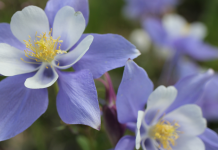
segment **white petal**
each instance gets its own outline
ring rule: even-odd
[[[87,52],[90,46],[93,41],[94,37],[91,35],[89,35],[83,39],[78,45],[75,49],[67,53],[68,54],[59,55],[55,57],[55,61],[53,61],[53,65],[58,68],[61,69],[66,69],[70,67],[78,61],[79,61],[82,56]],[[59,62],[59,65],[56,65],[56,62]]]
[[[136,149],[139,149],[140,147],[141,139],[140,130],[141,126],[144,116],[144,111],[138,111],[137,125],[136,138],[136,144],[135,142],[136,146],[135,145]]]
[[[146,120],[156,119],[152,121],[156,122],[154,121],[158,119],[159,119],[160,116],[163,115],[163,114],[168,107],[172,104],[175,99],[177,95],[177,91],[175,87],[171,86],[167,87],[167,88],[163,86],[160,86],[152,92],[148,99],[146,113]]]
[[[190,105],[186,105],[182,106],[166,115],[165,115],[163,119],[168,121],[171,122],[176,122],[181,126],[177,129],[180,131],[181,131],[183,136],[195,136],[199,135],[205,131],[206,127],[206,120],[203,118],[201,109],[199,106],[192,104],[188,104]]]
[[[24,40],[29,40],[29,35],[34,41],[36,33],[37,31],[37,35],[39,35],[45,32],[48,33],[49,31],[49,24],[48,19],[45,13],[41,8],[34,6],[29,6],[27,7],[26,7],[21,11],[16,12],[12,17],[10,25],[11,26],[11,30],[15,37],[23,43],[24,43]]]
[[[68,50],[79,40],[85,29],[86,24],[85,21],[85,20],[81,12],[75,12],[75,11],[72,7],[66,6],[60,9],[55,17],[54,23],[53,26],[53,38],[57,39],[55,38],[61,37],[60,40],[63,40],[61,47],[62,50]]]
[[[5,76],[12,76],[16,75],[21,74],[32,72],[38,70],[39,66],[40,65],[36,65],[28,63],[23,62],[21,59],[22,58],[26,61],[32,62],[31,61],[31,60],[26,57],[24,51],[19,50],[7,44],[3,43],[1,43],[0,46],[0,74],[4,75]]]
[[[50,86],[55,83],[55,82],[58,78],[58,75],[53,66],[52,68],[50,65],[51,64],[43,63],[38,71],[33,77],[29,78],[25,81],[25,86],[28,88],[33,89],[37,89],[46,88]]]
[[[168,34],[173,37],[180,36],[181,34],[184,30],[187,24],[187,21],[186,23],[185,19],[178,15],[174,14],[169,14],[171,15],[166,15],[163,19],[163,24]]]
[[[182,138],[178,138],[176,141],[175,147],[174,145],[172,148],[174,150],[205,150],[205,146],[202,140],[197,137],[181,137]]]
[[[189,35],[190,35],[196,38],[201,39],[205,38],[206,34],[207,34],[207,30],[206,26],[202,23],[198,22],[199,23],[192,23],[190,26],[190,31]]]

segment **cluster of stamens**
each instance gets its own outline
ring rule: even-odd
[[[160,142],[159,149],[162,145],[162,147],[167,150],[172,150],[171,146],[174,146],[175,144],[175,140],[178,139],[179,135],[177,134],[181,131],[177,131],[178,127],[179,129],[179,124],[174,122],[173,125],[169,122],[167,121],[162,120],[160,121],[155,125],[151,128],[150,136],[151,134],[152,138],[158,141],[159,144]]]
[[[53,39],[52,35],[51,37],[52,30],[51,30],[48,35],[50,36],[46,36],[46,33],[43,33],[43,35],[37,36],[37,34],[36,32],[35,39],[36,40],[32,40],[30,36],[28,41],[24,40],[25,44],[28,49],[24,50],[25,54],[26,57],[35,61],[37,62],[29,62],[23,60],[25,59],[21,58],[21,60],[27,63],[31,63],[35,64],[43,62],[45,62],[49,63],[54,60],[54,57],[58,54],[62,54],[67,53],[67,52],[60,49],[61,44],[59,44],[63,42],[64,41],[60,40],[59,41],[60,37],[57,39]],[[59,61],[58,64],[59,66]],[[58,50],[57,48],[58,46]]]

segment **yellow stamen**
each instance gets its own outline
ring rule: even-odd
[[[172,150],[171,146],[174,146],[175,144],[176,139],[178,139],[179,135],[177,134],[181,131],[176,130],[179,128],[179,124],[174,122],[174,125],[170,124],[170,122],[162,120],[163,121],[160,121],[155,125],[152,127],[149,133],[152,138],[156,140],[160,143],[159,147],[161,147],[161,145],[164,149],[168,150]]]
[[[59,36],[58,39],[53,39],[53,37],[51,36],[52,28],[47,38],[46,33],[43,33],[43,35],[37,36],[37,31],[36,34],[34,42],[29,35],[29,41],[24,40],[25,43],[27,48],[31,50],[32,51],[26,50],[24,50],[25,54],[25,56],[29,58],[30,59],[34,60],[37,62],[45,62],[49,63],[54,60],[54,57],[58,54],[62,54],[67,53],[67,52],[60,49],[60,43],[64,42],[62,40],[58,40],[61,38]],[[20,59],[25,62],[23,58]],[[33,62],[26,62],[29,63],[35,63]],[[57,48],[58,44],[59,46],[57,50]]]

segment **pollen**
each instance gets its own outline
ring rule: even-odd
[[[157,140],[160,145],[159,146],[160,149],[161,145],[164,149],[168,150],[172,150],[171,146],[173,146],[175,145],[175,141],[178,139],[180,130],[178,132],[179,124],[174,122],[173,125],[170,122],[162,120],[163,121],[160,121],[155,125],[151,128],[150,132],[150,136],[154,139]]]
[[[53,29],[51,29],[47,37],[46,33],[40,34],[40,36],[37,36],[37,32],[36,31],[35,40],[32,40],[30,36],[28,41],[24,40],[25,44],[26,44],[26,48],[29,48],[23,51],[25,52],[25,56],[31,59],[35,61],[33,62],[26,62],[29,63],[36,63],[45,62],[49,63],[52,62],[57,54],[62,54],[67,53],[67,52],[60,49],[61,43],[64,41],[60,40],[59,41],[60,37],[56,38],[58,39],[53,39],[52,35],[51,37],[52,30]],[[25,62],[23,58],[20,59]]]

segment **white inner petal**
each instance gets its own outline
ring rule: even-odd
[[[34,6],[29,6],[27,7],[26,7],[21,11],[16,12],[12,17],[10,25],[11,26],[11,30],[15,37],[23,43],[25,44],[24,41],[29,39],[29,36],[34,40],[37,31],[38,35],[44,33],[44,32],[48,33],[49,31],[49,24],[48,19],[45,13],[41,8]]]
[[[74,64],[81,59],[81,58],[88,50],[90,46],[93,41],[94,37],[91,35],[89,35],[83,39],[78,45],[76,48],[66,54],[61,55],[57,55],[55,58],[55,60],[52,64],[56,67],[60,69],[66,69],[70,67]],[[59,63],[59,65],[56,64],[57,60]]]
[[[173,111],[167,114],[162,118],[165,120],[167,120],[171,122],[176,121],[180,126],[180,130],[184,133],[181,135],[192,136],[196,136],[201,134],[205,131],[206,127],[206,120],[203,118],[201,109],[199,106],[192,104],[193,105],[189,104],[190,105],[185,105],[180,107]]]
[[[62,50],[68,50],[79,40],[83,33],[85,29],[86,23],[85,24],[85,19],[82,14],[81,12],[75,12],[75,11],[72,7],[66,6],[62,8],[61,8],[56,15],[55,18],[53,26],[53,37],[55,38],[62,37],[59,39],[64,41],[64,42],[61,47]]]
[[[144,111],[138,111],[137,125],[136,138],[136,149],[139,149],[140,147],[141,139],[140,130],[141,126],[144,116]]]
[[[152,92],[148,99],[146,113],[146,119],[148,116],[150,121],[153,121],[149,123],[151,124],[157,122],[157,121],[166,110],[174,101],[177,95],[177,91],[175,87],[171,86],[167,87],[167,88],[163,86],[160,86]]]
[[[13,47],[9,45],[4,43],[0,43],[0,74],[4,75],[5,76],[12,76],[27,73],[33,72],[39,69],[39,65],[35,64],[30,64],[33,62],[27,63],[21,60],[21,58],[22,58],[27,61],[29,61],[30,60],[26,59],[25,54],[24,52]]]
[[[42,64],[39,70],[38,71],[33,77],[29,78],[25,81],[25,85],[27,88],[36,89],[46,88],[50,86],[55,83],[58,78],[58,75],[54,68],[50,64],[46,63],[42,63]]]

